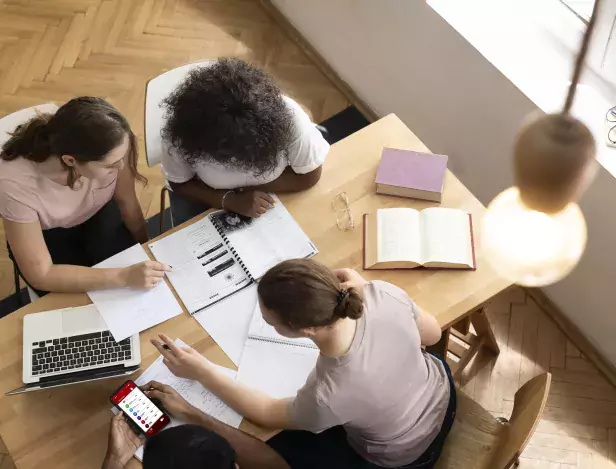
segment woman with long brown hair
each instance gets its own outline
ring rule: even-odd
[[[80,292],[115,287],[151,288],[160,281],[168,267],[156,262],[147,262],[120,269],[94,269],[90,267],[135,244],[148,240],[143,214],[135,193],[135,180],[147,182],[137,171],[137,144],[126,118],[103,98],[81,97],[71,100],[59,108],[55,114],[40,114],[14,130],[10,139],[3,144],[0,153],[0,211],[9,247],[9,255],[16,262],[23,277],[40,295],[49,292]]]
[[[258,285],[258,297],[263,318],[280,334],[290,338],[309,337],[321,351],[316,366],[296,396],[284,399],[274,399],[224,376],[195,350],[178,348],[167,336],[160,336],[167,348],[157,341],[152,342],[165,357],[167,366],[177,376],[198,380],[243,416],[258,424],[268,427],[295,430],[283,432],[272,439],[269,444],[295,468],[433,468],[454,420],[456,405],[455,389],[450,371],[443,359],[424,352],[421,345],[433,345],[440,339],[441,331],[436,319],[423,311],[399,288],[386,282],[366,280],[354,270],[346,269],[333,271],[315,261],[303,259],[286,261],[268,271]]]

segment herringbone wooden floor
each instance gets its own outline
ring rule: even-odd
[[[160,211],[158,198],[163,179],[159,168],[148,168],[143,157],[144,98],[146,80],[185,63],[230,55],[241,57],[262,67],[274,75],[284,92],[300,103],[317,123],[346,107],[347,103],[344,97],[268,17],[257,1],[243,0],[0,0],[0,117],[19,109],[46,102],[63,103],[74,96],[85,95],[103,96],[115,105],[129,120],[140,141],[141,153],[140,171],[151,181],[146,188],[138,186],[139,196],[146,218]],[[12,262],[7,257],[5,244],[0,242],[0,299],[13,292]]]
[[[236,55],[252,61],[270,71],[277,79],[284,91],[298,101],[318,123],[348,105],[343,96],[265,14],[256,0],[0,0],[0,116],[22,108],[45,102],[61,103],[77,95],[94,95],[106,97],[128,117],[139,138],[143,156],[143,107],[145,84],[148,78],[187,62],[227,55]],[[572,469],[616,469],[616,392],[581,355],[539,307],[518,288],[497,297],[489,307],[489,316],[502,349],[498,359],[482,352],[469,366],[460,383],[464,390],[495,414],[509,416],[515,391],[536,373],[549,368],[555,378],[543,421],[522,459],[521,468]],[[158,168],[149,169],[142,163],[139,168],[151,181],[146,188],[137,188],[142,207],[148,217],[158,212],[158,196],[163,180]],[[12,268],[2,241],[0,245],[0,299],[13,290]],[[12,469],[13,464],[0,440],[0,469]]]

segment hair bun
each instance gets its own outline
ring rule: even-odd
[[[363,302],[360,294],[358,290],[354,288],[349,289],[340,291],[337,304],[334,310],[334,314],[339,318],[344,319],[342,318],[358,319],[363,315]]]

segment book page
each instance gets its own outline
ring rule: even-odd
[[[277,197],[273,196],[276,202],[274,206],[258,218],[251,218],[233,213],[223,211],[215,212],[211,216],[226,236],[253,277],[259,279],[272,267],[281,262],[288,259],[313,257],[318,251],[310,240]]]
[[[166,282],[160,282],[157,286],[149,290],[139,290],[128,288],[117,288],[88,292],[88,295],[100,313],[115,340],[119,342],[131,336],[163,322],[182,313],[182,309]],[[94,268],[124,268],[150,259],[141,245],[137,244],[117,254],[94,266]]]
[[[159,356],[155,362],[149,367],[144,372],[135,382],[138,386],[142,386],[153,380],[170,386],[175,390],[188,402],[201,411],[234,428],[238,428],[242,420],[242,416],[238,414],[215,395],[196,381],[177,377],[163,364],[163,357]],[[221,372],[233,379],[236,377],[236,371],[223,367],[214,365]],[[172,417],[170,422],[162,431],[186,423],[178,419]],[[135,453],[136,458],[142,461],[144,446],[142,445]],[[180,347],[188,347],[182,340],[177,339],[173,342]],[[118,410],[114,407],[112,411],[117,415]]]
[[[403,208],[391,208],[389,209],[378,209],[377,214],[377,254],[378,262],[398,262],[403,261],[407,262],[422,263],[421,241],[420,234],[420,213],[413,209]]]
[[[460,266],[473,266],[472,246],[469,214],[463,210],[436,207],[425,209],[421,212],[423,249],[424,263],[453,264]]]
[[[209,218],[205,218],[156,242],[149,244],[150,249],[156,259],[171,266],[173,271],[166,274],[189,312],[193,313],[207,307],[245,287],[250,284],[251,280],[239,262],[235,257]]]

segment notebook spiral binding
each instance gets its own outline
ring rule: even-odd
[[[285,345],[300,347],[312,349],[316,349],[319,348],[315,345],[311,345],[303,343],[292,342],[274,338],[251,335],[250,334],[249,339],[259,341],[273,343]]]
[[[255,280],[245,265],[243,261],[236,251],[230,243],[227,237],[219,223],[219,221],[210,215],[210,219],[213,225],[222,238],[231,253],[236,260],[247,275],[251,282],[255,282]],[[218,213],[217,211],[213,213]]]

